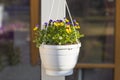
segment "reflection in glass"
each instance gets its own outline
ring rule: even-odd
[[[115,18],[114,20],[115,10],[115,0],[67,0],[71,13],[74,19],[77,19],[81,26],[81,32],[85,34],[85,37],[81,40],[82,44],[81,50],[80,53],[79,62],[90,63],[113,63],[114,61],[114,55],[114,26]]]
[[[30,55],[29,57],[30,51],[29,43],[30,41],[29,36],[30,36],[29,32],[30,24],[30,4],[30,0],[0,0],[0,80],[40,80],[40,70],[39,65],[34,67],[30,65]],[[2,6],[2,10],[1,8]]]
[[[113,70],[111,69],[86,69],[84,70],[83,71],[83,79],[81,80],[113,80]],[[79,80],[79,79],[78,78],[78,80]]]
[[[65,80],[115,80],[113,79],[114,77],[113,78],[114,73],[113,69],[100,69],[94,68],[96,69],[76,69],[74,70],[74,74],[69,76],[68,77],[67,75]]]

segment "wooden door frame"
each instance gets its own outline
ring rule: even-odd
[[[76,68],[78,69],[83,68],[109,68],[114,69],[114,80],[116,80],[120,79],[119,73],[120,75],[120,48],[119,50],[120,46],[120,35],[119,37],[120,32],[119,29],[120,31],[120,21],[119,23],[120,19],[120,0],[116,0],[116,8],[115,23],[115,62],[112,64],[77,64]],[[30,0],[30,4],[31,8],[30,7],[31,20],[30,18],[31,23],[30,26],[31,24],[30,32],[31,32],[30,36],[31,34],[30,38],[31,42],[30,43],[30,49],[31,47],[30,51],[31,55],[30,54],[31,58],[31,63],[34,65],[38,63],[39,57],[38,50],[35,46],[35,43],[34,45],[32,41],[34,37],[33,31],[33,27],[37,24],[40,23],[40,8],[41,10],[40,5],[41,5],[40,2],[42,0]]]
[[[34,43],[33,44],[34,35],[33,28],[34,28],[36,24],[40,24],[40,8],[41,10],[40,5],[40,0],[30,0],[30,54],[31,60],[31,64],[34,65],[38,64],[39,57],[39,53],[38,48],[37,49]]]
[[[120,78],[120,30],[119,32],[120,28],[120,0],[116,0],[116,11],[115,24],[115,62],[114,75],[114,80],[119,80]]]

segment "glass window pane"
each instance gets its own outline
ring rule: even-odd
[[[111,69],[87,69],[83,70],[83,80],[113,80],[113,70]],[[78,78],[78,80],[79,80],[79,79]]]
[[[40,80],[40,69],[39,65],[35,66],[32,66],[30,62],[30,45],[29,47],[30,41],[30,0],[0,0],[0,80]]]
[[[113,77],[114,79],[113,75],[114,73],[113,69],[99,69],[95,68],[97,69],[80,69],[74,70],[74,74],[69,76],[67,76],[65,80],[114,80]]]
[[[81,32],[85,34],[85,37],[81,39],[81,43],[82,45],[81,50],[79,56],[79,62],[90,63],[113,63],[114,61],[114,33],[115,13],[115,0],[67,0],[72,16],[75,20],[76,18],[79,23],[80,23],[81,27]]]

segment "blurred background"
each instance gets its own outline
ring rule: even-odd
[[[0,80],[40,80],[40,67],[39,65],[35,66],[32,66],[30,62],[30,0],[0,0]]]
[[[78,63],[99,64],[104,63],[102,64],[114,63],[114,42],[115,18],[115,0],[67,0],[73,19],[75,19],[80,23],[81,29],[80,33],[84,33],[85,37],[80,40],[82,45],[81,50],[79,55],[79,59]],[[113,73],[114,73],[113,69],[99,69],[95,68],[97,69],[82,69],[82,76],[82,80],[113,80]],[[75,78],[76,73],[75,71],[73,79],[71,77],[67,80],[74,80]],[[81,80],[80,77],[78,77],[77,80]],[[79,76],[81,76],[81,74],[79,72],[78,75]],[[69,18],[68,14],[67,12],[67,15]]]

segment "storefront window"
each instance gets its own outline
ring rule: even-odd
[[[30,62],[30,0],[0,0],[0,79],[3,80],[40,80],[40,69],[39,65],[35,66],[32,66]]]

